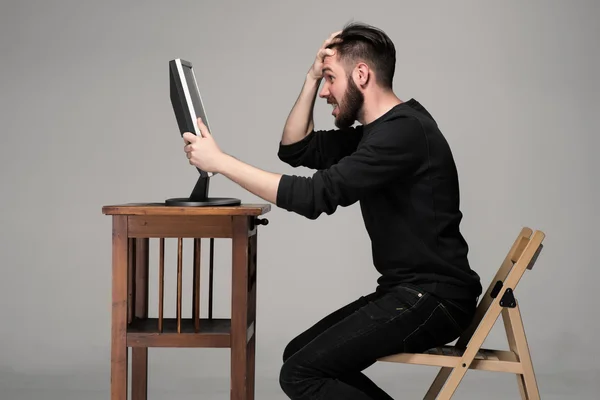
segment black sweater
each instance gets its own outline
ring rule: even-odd
[[[339,207],[347,207],[359,201],[366,229],[371,239],[374,266],[381,275],[378,281],[380,291],[402,283],[411,283],[443,298],[476,298],[482,291],[479,276],[470,268],[467,256],[468,246],[459,229],[462,214],[459,208],[459,187],[456,167],[449,145],[429,112],[416,100],[412,99],[396,106],[372,123],[343,130],[313,131],[297,143],[279,146],[279,158],[292,166],[303,166],[318,170],[311,178],[284,174],[279,185],[276,202],[277,206],[314,220],[323,213],[330,215]]]

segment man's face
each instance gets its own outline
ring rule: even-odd
[[[364,100],[364,96],[355,83],[351,76],[348,76],[343,64],[339,63],[337,55],[325,57],[323,71],[324,84],[319,96],[327,99],[328,104],[335,105],[332,114],[335,118],[335,125],[340,129],[350,127],[358,119],[363,107]]]

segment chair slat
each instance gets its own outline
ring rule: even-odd
[[[482,370],[496,372],[504,372],[522,374],[523,370],[514,353],[508,351],[494,350],[486,350],[485,352],[479,353],[470,365],[469,369]],[[461,356],[455,355],[450,356],[424,353],[401,353],[381,358],[379,361],[396,363],[442,367],[457,367],[461,361]]]

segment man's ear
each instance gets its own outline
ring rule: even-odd
[[[360,86],[365,86],[372,78],[372,72],[369,67],[366,63],[360,62],[362,63],[358,63],[355,69],[355,80],[357,85]]]

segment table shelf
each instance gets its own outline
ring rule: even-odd
[[[138,319],[136,317],[128,327],[127,334],[127,347],[214,347],[227,348],[231,347],[231,319],[200,319],[199,331],[196,331],[193,319],[184,317],[181,321],[181,329],[179,334],[177,327],[177,320],[174,318],[165,318],[163,321],[163,329],[160,333],[158,326],[158,318]]]

